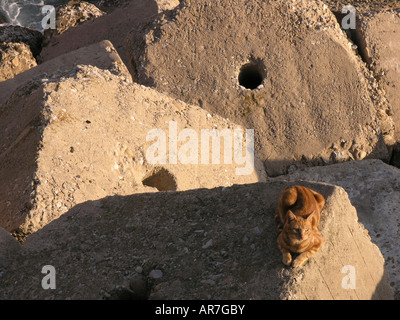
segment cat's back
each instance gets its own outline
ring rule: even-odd
[[[290,209],[295,215],[302,216],[307,216],[314,212],[319,214],[321,210],[325,203],[325,200],[323,196],[311,189],[300,185],[293,185],[285,188],[280,196],[279,203],[283,212],[288,212],[286,211]]]

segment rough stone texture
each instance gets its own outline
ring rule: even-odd
[[[129,3],[134,1],[138,2],[137,0],[131,1],[133,0],[101,0],[95,3],[96,6],[103,10],[108,12],[111,11],[115,10],[116,8],[124,6],[125,7],[129,6]],[[151,4],[151,1],[155,1],[158,7],[158,12],[161,12],[166,10],[170,10],[174,9],[178,4],[179,6],[179,0],[147,0],[149,5]]]
[[[400,257],[400,252],[398,247],[400,231],[400,217],[397,210],[400,206],[400,170],[384,163],[379,160],[364,160],[328,166],[302,169],[296,171],[289,175],[272,179],[292,181],[304,180],[331,183],[343,187],[348,194],[351,202],[356,208],[360,221],[368,231],[373,241],[380,249],[385,259],[386,269],[387,269],[391,284],[394,290],[396,299],[400,299],[400,269],[399,265]]]
[[[53,73],[51,77],[40,76],[18,88],[2,106],[0,115],[1,131],[6,133],[0,137],[2,164],[0,172],[0,225],[9,231],[18,230],[24,234],[34,232],[67,211],[76,204],[105,197],[109,195],[172,190],[184,190],[265,181],[266,177],[261,161],[255,159],[255,171],[250,162],[240,163],[233,156],[233,129],[240,129],[243,135],[243,129],[220,117],[208,113],[199,107],[193,107],[144,87],[133,83],[122,75],[117,76],[108,71],[89,66],[79,66],[65,73]],[[169,152],[174,149],[170,142],[166,150],[166,163],[153,163],[150,150],[157,140],[147,138],[152,129],[162,130],[167,142],[175,136],[170,130],[171,121],[175,121],[176,127],[177,158],[175,164]],[[211,162],[215,142],[209,143],[209,150],[206,155],[210,164],[203,164],[204,140],[200,132],[204,129],[219,129],[222,137],[222,130],[229,129],[232,148],[218,148],[216,155],[220,157],[219,163]],[[190,140],[196,147],[189,152],[199,158],[192,163],[184,164],[181,155],[188,146],[186,137],[179,136],[183,129],[192,130],[199,141]],[[228,163],[225,159],[227,149],[232,153]],[[241,176],[240,171],[247,165],[250,169]],[[249,140],[244,139],[244,146],[237,151],[242,152]]]
[[[54,38],[54,44],[56,41],[55,36],[63,33],[69,29],[75,27],[80,24],[84,23],[86,21],[95,19],[105,14],[106,13],[99,9],[94,5],[84,1],[79,1],[73,0],[56,8],[56,29],[45,29],[44,34],[43,45],[48,45]]]
[[[358,13],[368,13],[372,11],[392,10],[400,8],[400,4],[398,0],[324,0],[323,2],[327,4],[332,11],[336,12],[340,12],[344,6],[351,5],[355,7]]]
[[[79,63],[91,65],[111,72],[129,80],[130,76],[115,50],[109,41],[103,41],[88,47],[83,48],[57,58],[26,71],[9,80],[0,83],[0,123],[3,133],[0,137],[0,159],[1,167],[0,174],[1,214],[2,226],[10,231],[18,227],[19,223],[25,221],[27,213],[31,210],[29,197],[34,187],[32,175],[35,171],[35,155],[37,151],[38,144],[41,139],[40,125],[40,118],[35,118],[40,111],[44,102],[41,83],[52,82],[60,75],[75,69]],[[16,191],[23,185],[27,188],[23,195]],[[17,109],[24,106],[28,107],[18,113]],[[10,206],[19,207],[11,213]],[[3,213],[8,210],[10,216]],[[35,92],[34,96],[29,94]],[[75,93],[70,90],[70,94]]]
[[[29,237],[23,247],[6,231],[0,227],[0,299],[160,299],[391,299],[395,289],[395,298],[400,299],[398,243],[399,171],[375,160],[297,171],[297,167],[373,157],[386,157],[393,134],[390,110],[378,85],[391,86],[386,73],[366,72],[324,4],[317,1],[247,1],[246,6],[234,0],[221,11],[217,2],[204,1],[205,7],[194,5],[187,11],[184,0],[174,22],[169,22],[174,13],[167,13],[154,23],[146,24],[146,42],[159,48],[149,54],[149,65],[175,46],[176,50],[160,65],[194,81],[194,86],[178,83],[178,97],[206,82],[215,84],[205,92],[218,90],[215,105],[227,91],[216,74],[226,75],[242,93],[234,115],[249,121],[251,127],[268,119],[273,134],[268,135],[283,145],[266,164],[271,173],[295,172],[281,179],[311,187],[328,197],[320,227],[326,244],[301,270],[286,269],[281,263],[273,217],[279,193],[288,183],[279,181],[206,190],[202,187],[266,180],[260,165],[256,174],[239,181],[232,165],[214,170],[199,166],[180,168],[169,165],[152,167],[143,156],[146,138],[141,134],[153,128],[168,130],[168,121],[177,119],[179,128],[232,128],[236,126],[226,119],[132,83],[129,75],[112,44],[106,41],[74,51],[68,51],[110,36],[122,55],[125,49],[123,41],[127,29],[175,6],[174,1],[146,1],[140,0],[116,10],[113,18],[89,22],[60,36],[63,41],[48,50],[45,63],[0,84],[0,219],[21,221],[15,224],[24,235],[45,226]],[[249,60],[262,67],[267,80],[257,90],[245,90],[236,84],[241,65]],[[318,154],[307,153],[308,144],[323,145],[314,129],[326,130],[326,122],[319,125],[313,118],[320,118],[337,127],[331,134],[336,139]],[[348,3],[359,5],[365,21],[373,21],[374,14],[365,14],[380,4],[395,8],[395,1],[355,0]],[[48,263],[57,268],[57,290],[43,290],[41,268]],[[372,45],[373,56],[380,62],[396,43],[389,38],[375,36],[370,37],[386,51],[385,55]],[[344,290],[342,268],[347,265],[355,266],[356,290]],[[15,33],[27,39],[27,29],[0,29],[0,36],[10,47]],[[357,222],[357,215],[343,189],[319,183],[304,182],[299,179],[326,181],[346,188],[367,229]],[[196,58],[207,58],[205,80],[193,73],[198,67]],[[218,58],[228,56],[230,45],[235,48],[231,66],[224,65]],[[245,45],[235,43],[242,30],[249,30]],[[191,47],[196,60],[182,59],[182,53]],[[286,147],[291,153],[298,146],[292,160],[281,159]],[[152,186],[163,190],[201,188],[183,192],[158,192]],[[269,152],[272,148],[262,136],[257,142]],[[194,102],[206,107],[203,97],[194,96]],[[256,56],[265,49],[270,50],[263,61]],[[343,128],[331,120],[342,115]],[[346,101],[356,111],[356,117],[345,108]],[[344,1],[328,1],[330,7],[342,5]],[[306,135],[289,130],[305,127]],[[258,42],[265,34],[270,37],[265,43]],[[322,104],[328,105],[332,110],[317,109]],[[215,36],[223,29],[225,40]],[[369,238],[367,230],[387,261]],[[130,35],[130,51],[136,45]],[[206,41],[195,42],[200,33]],[[41,48],[27,40],[31,48]],[[391,60],[390,70],[398,70]],[[262,12],[266,5],[271,12]]]
[[[10,270],[9,267],[16,255],[18,255],[22,247],[21,247],[20,243],[5,230],[1,228],[0,229],[0,279],[4,272],[8,270]]]
[[[55,38],[56,42],[43,48],[41,55],[42,61],[48,61],[60,55],[97,42],[107,39],[111,42],[126,65],[126,49],[125,40],[127,35],[133,26],[153,17],[163,10],[168,10],[179,4],[179,0],[157,0],[136,0],[130,2],[126,5],[116,9],[111,13],[87,22],[69,30]]]
[[[378,79],[380,84],[385,91],[393,113],[393,118],[396,128],[395,137],[397,142],[400,143],[400,50],[400,3],[399,9],[395,11],[378,12],[366,13],[359,16],[360,23],[357,30],[361,51],[366,61]]]
[[[4,43],[0,43],[0,81],[3,81],[12,78],[16,75],[25,71],[37,65],[36,61],[31,52],[29,46],[23,43]]]
[[[24,43],[29,46],[32,53],[35,58],[39,55],[42,47],[42,42],[43,36],[41,32],[28,28],[17,26],[13,26],[10,25],[6,26],[0,26],[0,42],[13,43]]]
[[[124,5],[131,0],[101,0],[97,2],[96,5],[98,7],[102,10],[108,12],[115,10],[115,9]]]
[[[321,184],[303,184],[323,194],[327,200],[325,208],[322,212],[321,230],[325,243],[321,250],[300,269],[286,268],[281,261],[281,255],[276,243],[277,232],[274,222],[274,212],[279,194],[287,184],[280,182],[271,182],[212,189],[201,189],[182,192],[166,192],[109,197],[98,201],[88,202],[79,205],[28,238],[21,253],[15,255],[12,268],[3,274],[0,299],[102,299],[135,298],[137,294],[146,295],[147,290],[149,299],[390,299],[394,297],[383,267],[384,261],[381,254],[357,221],[356,211],[342,188]],[[40,284],[43,277],[41,270],[44,265],[53,265],[56,271],[56,290],[43,290]],[[344,265],[353,265],[356,271],[356,290],[342,288],[342,280],[347,275],[341,272]],[[157,272],[157,277],[149,277]]]
[[[186,0],[181,3],[176,10],[162,14],[155,20],[134,29],[128,40],[128,63],[134,81],[157,88],[189,103],[196,104],[244,126],[256,130],[256,147],[269,175],[284,174],[292,163],[299,165],[314,165],[356,159],[358,154],[365,153],[366,156],[388,159],[389,154],[385,144],[393,144],[393,123],[387,113],[389,107],[381,94],[374,89],[375,80],[352,50],[352,44],[341,30],[333,14],[319,1],[249,1],[245,3],[239,0],[210,1]],[[252,64],[264,80],[258,88],[250,90],[238,84],[240,69],[247,64]]]
[[[23,86],[28,82],[35,78],[39,77],[43,78],[47,76],[49,79],[52,75],[72,70],[79,64],[86,65],[92,65],[104,70],[109,70],[114,74],[121,75],[128,79],[132,78],[118,55],[115,49],[109,41],[102,41],[100,42],[60,56],[50,61],[41,64],[16,76],[13,78],[0,83],[0,103],[2,104],[8,100],[13,92],[15,92],[18,88]],[[2,108],[0,104],[0,113]],[[21,92],[22,96],[25,93]]]

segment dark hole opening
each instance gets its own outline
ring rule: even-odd
[[[361,34],[357,27],[355,28],[357,29],[350,29],[352,28],[346,29],[342,29],[350,40],[356,45],[357,45],[357,52],[360,56],[362,60],[368,64],[372,63],[371,62],[371,58],[368,55],[368,53],[366,49],[366,45],[365,40]],[[342,22],[344,18],[347,14],[343,14],[342,12],[334,11],[332,12],[335,16],[339,25],[342,27]],[[360,23],[357,20],[356,26]],[[358,20],[359,18],[357,15],[356,18]]]
[[[247,64],[242,67],[240,71],[238,80],[240,85],[248,89],[256,89],[263,81],[263,77],[261,72],[258,66],[253,64]]]
[[[175,179],[175,177],[167,170],[163,168],[159,168],[155,170],[154,170],[151,175],[146,178],[142,181],[143,185],[144,185],[157,188],[160,191],[176,191],[177,189],[177,185]]]

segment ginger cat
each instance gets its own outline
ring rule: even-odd
[[[278,205],[275,214],[275,220],[278,230],[278,244],[283,256],[283,263],[288,266],[291,264],[292,260],[291,252],[300,254],[293,262],[293,267],[300,267],[314,254],[322,247],[323,239],[318,230],[318,226],[320,218],[320,214],[325,202],[324,196],[308,188],[298,185],[285,188],[280,195]]]

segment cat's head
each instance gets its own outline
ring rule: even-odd
[[[311,234],[312,230],[312,213],[306,217],[296,216],[292,211],[288,210],[286,222],[284,226],[284,230],[291,240],[296,241],[303,241],[308,239]]]

